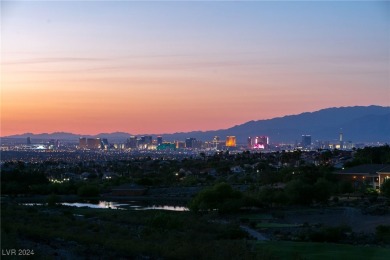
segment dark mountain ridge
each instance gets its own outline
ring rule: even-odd
[[[219,136],[223,141],[227,135],[236,136],[238,143],[245,143],[248,136],[260,136],[264,135],[269,136],[271,142],[289,142],[300,141],[303,134],[307,134],[312,136],[312,140],[333,141],[338,140],[340,130],[344,136],[344,141],[363,142],[386,142],[390,143],[390,107],[372,106],[357,106],[351,107],[328,108],[313,112],[307,112],[296,115],[290,115],[271,119],[251,121],[225,129],[209,131],[199,131],[165,134],[157,134],[163,136],[164,140],[170,141],[177,140],[183,140],[189,137],[193,137],[204,141],[211,140],[215,136]],[[87,137],[95,137],[106,138],[111,142],[121,140],[123,141],[131,135],[123,132],[107,133],[103,133],[96,135],[81,135],[63,132],[57,132],[50,134],[46,133],[38,134],[33,134],[29,133],[4,137],[2,138],[24,138],[28,137],[40,139],[56,139],[77,140],[80,136]]]

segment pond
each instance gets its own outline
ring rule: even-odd
[[[187,207],[174,205],[157,205],[145,204],[136,201],[132,201],[121,203],[116,202],[112,201],[87,201],[83,202],[64,202],[60,203],[61,205],[75,207],[82,207],[102,209],[106,209],[129,210],[159,210],[180,211],[186,211],[190,210]],[[41,203],[23,203],[23,205],[33,206],[36,205],[44,205]]]

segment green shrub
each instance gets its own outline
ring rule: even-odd
[[[385,180],[382,184],[380,190],[381,188],[381,194],[384,196],[388,198],[390,198],[390,179],[385,179]]]
[[[189,206],[190,210],[195,212],[202,211],[219,210],[217,211],[221,213],[232,212],[239,209],[240,207],[244,206],[243,195],[240,191],[234,190],[229,184],[223,183],[219,183],[210,188],[207,188],[199,192],[190,203]]]
[[[86,185],[79,187],[78,191],[78,195],[81,197],[94,197],[99,196],[100,191],[98,187],[97,186],[88,184],[89,185]]]
[[[293,204],[308,205],[312,203],[314,192],[313,186],[306,183],[301,180],[291,180],[287,185],[285,189],[285,193],[288,198],[289,196],[290,202],[291,203]]]
[[[344,238],[346,232],[351,232],[351,227],[344,225],[340,225],[342,226],[330,227],[325,227],[318,231],[312,232],[309,236],[311,241],[316,242],[338,242]]]
[[[49,207],[53,207],[57,205],[58,204],[60,200],[59,196],[58,196],[54,194],[50,195],[46,198],[48,199],[46,200]]]
[[[241,229],[237,226],[236,226],[231,225],[226,228],[225,227],[223,231],[219,236],[219,238],[222,239],[242,239],[247,237],[248,236],[246,232]]]
[[[343,180],[339,182],[337,187],[338,189],[338,193],[342,194],[351,193],[355,190],[354,189],[351,182]]]
[[[176,229],[182,226],[182,222],[177,218],[166,213],[162,212],[158,212],[157,214],[152,217],[149,221],[149,225],[154,228],[159,229],[165,229],[169,230],[172,229]]]
[[[384,242],[390,243],[390,225],[380,225],[376,227],[376,237],[379,241]]]
[[[313,195],[315,200],[318,202],[322,203],[326,203],[329,199],[331,194],[332,183],[323,178],[321,178],[317,180],[317,181],[314,185],[314,191]]]

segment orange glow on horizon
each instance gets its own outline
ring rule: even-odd
[[[297,1],[290,3],[267,3],[260,1],[240,1],[234,4],[224,2],[180,1],[162,5],[159,1],[117,1],[113,4],[106,1],[5,1],[2,11],[1,86],[1,121],[0,136],[30,133],[71,132],[77,134],[96,134],[104,132],[126,132],[132,134],[158,134],[226,129],[253,120],[260,120],[315,111],[329,107],[378,105],[389,106],[389,96],[388,21],[379,3],[338,3],[334,1],[323,3],[308,3]],[[362,14],[370,19],[361,20]]]

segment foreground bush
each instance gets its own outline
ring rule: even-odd
[[[311,241],[316,242],[339,242],[346,237],[346,233],[352,231],[351,227],[344,225],[340,225],[342,226],[330,227],[326,227],[321,229],[321,230],[313,232],[309,235]]]
[[[390,179],[386,179],[381,186],[381,194],[386,197],[389,198],[390,198]]]
[[[227,213],[236,211],[243,207],[254,206],[258,206],[259,204],[257,200],[246,196],[241,192],[232,188],[229,184],[223,183],[219,183],[210,188],[207,188],[198,193],[190,203],[189,205],[189,209],[194,212],[205,211],[212,211],[216,210],[220,213]]]
[[[383,242],[390,243],[390,225],[380,225],[376,227],[376,238],[381,242]]]
[[[86,186],[81,186],[78,190],[78,195],[81,197],[94,197],[99,196],[100,192],[99,188],[97,186],[93,185],[84,185]]]
[[[49,207],[52,207],[58,205],[56,204],[60,202],[60,197],[58,195],[52,194],[48,196],[46,201]]]
[[[207,217],[184,212],[134,211],[126,211],[98,210],[86,208],[68,208],[58,207],[50,208],[37,206],[33,212],[31,206],[9,205],[1,205],[2,221],[1,232],[3,244],[9,248],[18,248],[21,242],[29,241],[30,249],[36,253],[36,259],[52,259],[54,255],[59,259],[210,259],[257,259],[255,250],[246,239],[246,234],[236,225],[216,222]],[[86,215],[92,215],[92,219]]]

